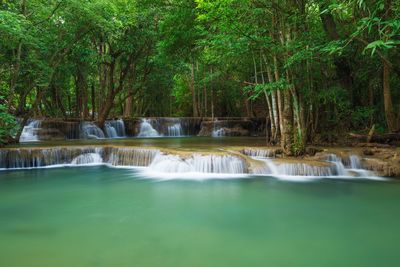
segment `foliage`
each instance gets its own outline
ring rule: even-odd
[[[15,135],[19,128],[19,124],[18,123],[13,115],[6,112],[6,105],[2,104],[0,104],[0,142],[3,142],[15,136]],[[4,98],[0,95],[0,102],[3,102]]]

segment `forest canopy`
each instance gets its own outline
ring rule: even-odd
[[[304,0],[298,1],[230,0],[0,0],[0,109],[1,138],[18,138],[22,128],[12,118],[22,118],[22,127],[30,117],[93,119],[102,128],[107,118],[119,117],[166,116],[215,117],[265,117],[269,123],[269,142],[280,143],[288,153],[299,153],[307,142],[312,142],[317,135],[327,138],[332,134],[349,131],[368,131],[374,124],[379,132],[399,132],[400,125],[400,1],[382,0]]]

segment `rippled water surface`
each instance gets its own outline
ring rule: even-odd
[[[308,266],[398,266],[398,245],[400,241],[400,183],[392,181],[345,180],[323,179],[300,183],[284,181],[270,177],[193,180],[175,180],[161,181],[144,177],[138,169],[114,169],[103,166],[87,167],[43,169],[0,172],[0,266]]]

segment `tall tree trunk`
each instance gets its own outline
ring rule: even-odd
[[[281,136],[281,147],[285,154],[288,155],[293,155],[292,151],[293,131],[293,112],[291,104],[292,103],[290,93],[288,89],[287,89],[283,91],[284,102],[283,109],[283,114],[282,118],[283,122],[282,127],[283,128]]]
[[[124,109],[123,115],[127,117],[131,117],[133,114],[133,110],[134,96],[130,96],[126,101],[126,103]]]
[[[393,107],[391,94],[390,87],[390,69],[386,62],[383,61],[384,66],[383,71],[383,87],[384,107],[386,120],[388,128],[390,132],[394,132],[398,130],[397,127],[396,118]]]
[[[93,83],[92,82],[91,89],[91,98],[92,108],[92,112],[91,117],[93,121],[95,118],[96,105],[95,102],[96,104],[95,97],[95,88]]]
[[[191,59],[191,80],[190,84],[192,96],[193,108],[193,115],[194,117],[198,117],[199,114],[198,113],[196,97],[195,82],[194,67],[193,56]]]
[[[283,130],[283,112],[282,101],[281,92],[279,89],[277,92],[277,102],[278,110],[279,116],[278,114],[279,122],[277,126],[277,129],[281,134]],[[274,68],[275,80],[277,84],[280,80],[277,66],[277,57],[278,56],[274,55]],[[278,126],[279,124],[279,128]]]

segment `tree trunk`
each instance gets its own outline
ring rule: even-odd
[[[131,117],[133,114],[133,110],[134,96],[130,96],[126,101],[126,102],[123,114],[124,116]]]
[[[292,155],[293,153],[292,149],[293,135],[293,113],[291,104],[291,100],[290,93],[288,89],[285,89],[283,92],[284,99],[283,114],[282,118],[283,122],[282,127],[283,130],[281,136],[281,147],[282,149],[286,155]]]
[[[93,83],[92,82],[91,91],[91,98],[92,108],[92,112],[91,116],[93,121],[95,118],[95,109],[96,111],[95,105],[96,107],[95,102],[96,104],[95,99],[95,88]]]
[[[386,120],[388,128],[390,132],[394,132],[397,131],[396,118],[393,107],[391,94],[390,87],[390,71],[389,67],[386,62],[383,62],[384,66],[383,71],[383,87],[384,107]]]
[[[193,59],[192,57],[191,68],[191,80],[190,84],[192,96],[193,108],[193,115],[194,117],[198,117],[197,103],[196,98],[195,82],[194,69],[194,64]]]

